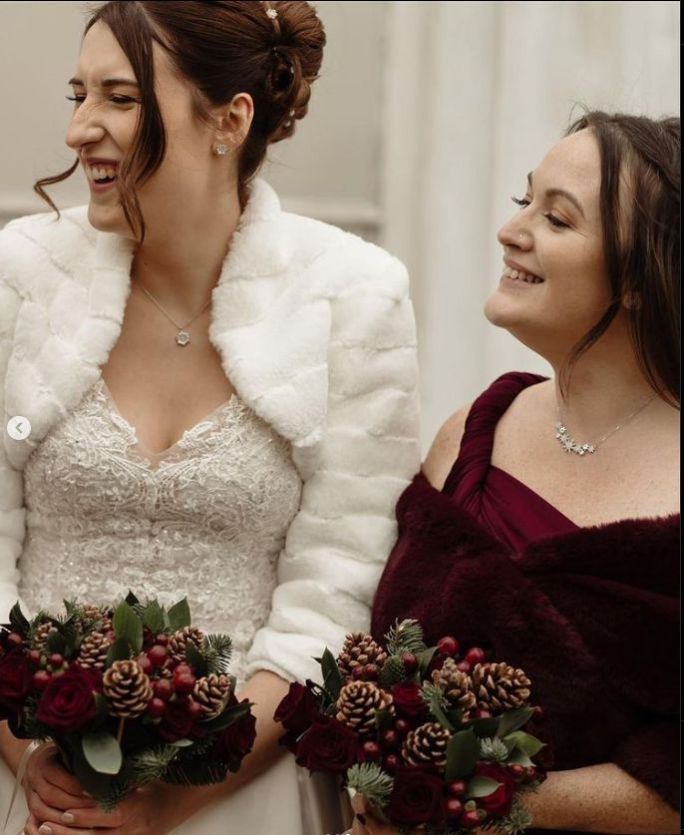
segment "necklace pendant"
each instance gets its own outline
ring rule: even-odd
[[[178,332],[176,338],[176,342],[179,346],[183,347],[189,344],[190,340],[190,334],[182,330]]]

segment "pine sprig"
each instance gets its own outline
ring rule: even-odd
[[[397,683],[403,681],[406,677],[406,671],[404,665],[399,656],[394,655],[390,655],[381,668],[378,679],[381,687],[388,689]]]
[[[480,740],[480,754],[483,759],[501,763],[505,763],[508,759],[510,753],[506,745],[500,739],[496,738],[487,737]]]
[[[206,635],[203,643],[202,652],[207,664],[209,673],[214,673],[219,674],[227,672],[232,654],[232,641],[227,635],[219,634]]]
[[[130,765],[132,781],[139,784],[147,783],[162,778],[171,762],[179,753],[180,749],[174,746],[167,745],[157,748],[143,751],[133,758]]]
[[[370,804],[378,809],[382,809],[388,802],[393,789],[394,781],[392,777],[382,770],[378,763],[367,763],[353,765],[347,772],[347,786],[356,790],[359,794],[363,795]]]
[[[405,652],[417,653],[423,651],[427,648],[424,642],[423,630],[418,621],[411,619],[406,619],[400,622],[397,620],[386,636],[386,640],[387,650],[390,655],[400,655]]]

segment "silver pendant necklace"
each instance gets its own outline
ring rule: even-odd
[[[138,281],[139,286],[173,325],[178,330],[175,339],[176,344],[182,347],[187,346],[190,342],[190,335],[186,330],[207,308],[211,302],[211,298],[197,314],[188,322],[183,326],[178,325],[146,288]]]
[[[582,456],[594,454],[603,443],[620,429],[626,425],[645,409],[658,395],[654,394],[641,404],[636,410],[631,413],[619,424],[600,438],[594,443],[579,443],[574,440],[570,434],[566,426],[561,413],[560,404],[557,403],[556,437],[565,452]]]

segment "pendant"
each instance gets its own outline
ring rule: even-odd
[[[186,331],[180,330],[176,337],[176,342],[179,346],[183,347],[190,343],[190,335]]]
[[[590,444],[579,444],[573,440],[565,426],[560,422],[556,424],[556,437],[564,450],[568,453],[573,453],[583,457],[586,454],[593,454],[595,451],[595,446]]]

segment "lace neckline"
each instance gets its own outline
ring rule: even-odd
[[[110,409],[119,422],[123,424],[134,440],[136,445],[141,452],[157,461],[162,459],[184,445],[187,439],[196,434],[200,427],[216,418],[221,412],[241,403],[237,394],[233,393],[229,399],[218,406],[202,419],[184,431],[175,443],[159,452],[155,452],[146,447],[139,439],[136,428],[122,415],[103,377],[99,377],[99,390],[104,397]]]

